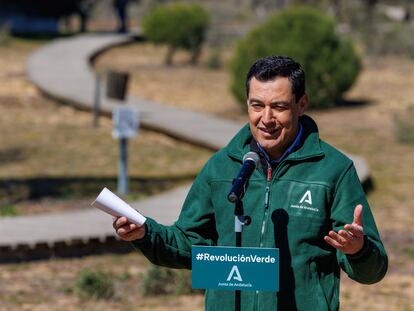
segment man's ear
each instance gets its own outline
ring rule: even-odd
[[[304,114],[308,106],[308,95],[306,94],[304,94],[301,98],[298,103],[299,107],[298,113],[299,111],[299,116],[305,115]]]

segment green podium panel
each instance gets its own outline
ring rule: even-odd
[[[279,250],[275,248],[258,248],[236,247],[220,247],[192,246],[192,284],[193,288],[205,288],[227,290],[255,290],[276,292],[279,288]]]

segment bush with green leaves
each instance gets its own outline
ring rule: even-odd
[[[5,216],[17,216],[18,214],[17,210],[16,209],[13,205],[9,204],[4,204],[6,205],[0,205],[0,217]]]
[[[332,19],[315,9],[307,7],[293,7],[279,12],[255,28],[244,38],[237,45],[234,58],[231,63],[231,71],[233,79],[231,89],[237,100],[244,104],[246,99],[245,86],[245,77],[250,66],[259,58],[270,55],[286,55],[301,63],[305,71],[307,91],[310,97],[310,108],[327,108],[333,106],[336,100],[354,84],[361,67],[360,60],[349,40],[339,37],[335,30],[335,25]]]
[[[80,298],[85,299],[111,299],[114,295],[114,286],[112,277],[107,273],[100,271],[93,271],[86,269],[81,271],[75,286],[75,292]]]
[[[166,64],[171,64],[176,49],[182,48],[190,51],[192,55],[191,62],[196,63],[200,54],[202,44],[204,41],[209,22],[209,16],[206,10],[201,6],[194,4],[188,4],[174,3],[172,4],[155,6],[144,18],[142,24],[143,33],[148,40],[156,44],[166,44],[169,48],[166,58]]]
[[[8,44],[10,40],[10,29],[9,25],[5,24],[0,24],[0,46],[4,46]]]
[[[410,144],[414,144],[414,121],[413,123],[414,115],[414,105],[410,105],[405,109],[401,111],[394,113],[394,119],[395,135],[397,139],[400,143]]]
[[[366,51],[371,54],[384,55],[399,55],[414,58],[414,42],[412,39],[412,35],[414,31],[414,25],[405,23],[393,22],[385,22],[376,26],[374,31],[368,32],[364,34],[365,41],[368,45]]]
[[[192,289],[191,275],[191,271],[187,270],[183,270],[171,269],[152,265],[145,274],[142,275],[142,286],[143,294],[147,296],[165,295],[166,294],[181,295],[194,293],[199,291]]]

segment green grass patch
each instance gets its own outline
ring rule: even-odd
[[[116,276],[116,279],[120,281],[126,281],[131,279],[131,274],[129,272],[125,271],[126,272],[123,272]]]
[[[94,271],[85,269],[81,271],[75,286],[75,293],[82,299],[109,299],[113,297],[115,293],[112,275],[102,271]]]
[[[404,112],[396,113],[394,115],[395,135],[398,141],[402,143],[414,144],[414,106],[409,106]]]
[[[18,213],[14,206],[9,204],[4,205],[0,206],[0,216],[14,216],[18,215]]]
[[[201,291],[192,289],[191,276],[191,270],[171,269],[163,267],[152,265],[145,274],[141,274],[142,282],[141,286],[144,295],[149,296],[156,296],[169,294],[176,295],[183,295],[197,293]]]
[[[414,247],[407,247],[403,249],[404,254],[405,254],[412,259],[414,259]]]

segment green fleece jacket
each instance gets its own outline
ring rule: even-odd
[[[277,247],[280,252],[280,289],[279,293],[269,292],[245,291],[241,294],[242,310],[250,311],[255,310],[339,310],[339,280],[341,267],[353,280],[366,284],[378,282],[385,274],[388,266],[387,257],[366,198],[351,160],[319,138],[317,127],[311,117],[305,116],[300,119],[303,129],[300,146],[277,165],[269,183],[261,167],[256,169],[250,179],[243,201],[245,214],[251,217],[252,223],[243,229],[242,245],[246,247]],[[212,156],[194,182],[184,204],[178,220],[171,226],[164,226],[151,219],[147,220],[147,234],[143,239],[133,242],[153,263],[170,267],[191,269],[191,245],[234,246],[234,206],[226,199],[234,177],[241,167],[243,155],[250,151],[251,131],[246,124],[227,146]],[[323,238],[331,229],[338,231],[347,223],[352,223],[354,207],[362,203],[365,240],[363,249],[352,257],[337,251],[326,243]],[[205,310],[234,310],[234,295],[233,291],[206,290]]]

